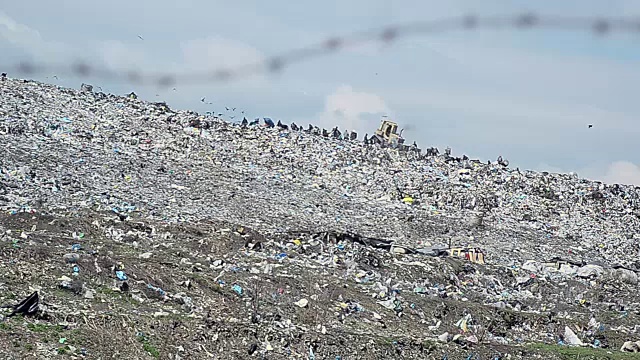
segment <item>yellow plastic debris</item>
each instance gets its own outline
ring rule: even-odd
[[[471,318],[470,314],[468,314],[462,318],[456,323],[456,327],[460,328],[463,332],[467,332],[468,330],[468,323],[471,319]]]
[[[300,241],[302,240],[297,239],[293,240],[293,243],[297,246],[301,246],[302,242]]]
[[[402,201],[405,203],[410,205],[413,204],[414,200],[411,196],[405,196]]]

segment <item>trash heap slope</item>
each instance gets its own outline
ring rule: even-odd
[[[131,358],[208,359],[470,359],[474,358],[631,359],[638,356],[621,351],[640,350],[640,294],[638,290],[638,191],[635,187],[595,183],[571,175],[539,173],[443,156],[419,156],[352,141],[337,140],[276,127],[243,126],[187,111],[173,111],[164,104],[13,79],[0,80],[0,255],[0,305],[13,305],[0,311],[0,352],[8,358]],[[458,258],[407,252],[440,244],[482,247],[488,264],[480,265]],[[39,306],[18,306],[23,299],[35,299]]]
[[[328,139],[304,133],[257,127],[245,128],[188,111],[172,111],[166,106],[118,96],[80,92],[39,83],[8,79],[2,83],[0,102],[0,144],[5,151],[1,159],[2,179],[0,205],[4,211],[38,210],[75,212],[85,208],[123,212],[134,211],[146,217],[167,221],[194,221],[204,219],[223,219],[248,225],[270,234],[291,230],[330,230],[359,233],[396,240],[400,244],[418,246],[438,243],[481,246],[495,262],[521,261],[530,258],[569,256],[631,266],[637,261],[640,202],[637,189],[630,186],[603,184],[577,178],[571,175],[539,173],[505,168],[499,165],[448,161],[442,156],[412,160],[388,150],[364,145],[360,142]],[[470,226],[473,218],[488,200],[492,205],[480,228]],[[416,200],[411,206],[400,200],[406,193]]]

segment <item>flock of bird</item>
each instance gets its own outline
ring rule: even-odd
[[[262,125],[260,118],[256,118],[250,122],[245,116],[240,123],[240,127],[248,127],[263,126],[269,128],[278,128],[283,131],[302,131],[313,135],[340,140],[355,141],[359,138],[357,132],[345,130],[342,133],[337,126],[330,130],[309,124],[307,129],[292,122],[290,125],[284,124],[279,120],[275,122],[270,118],[266,117],[262,118]],[[438,148],[434,147],[427,148],[424,154],[414,140],[413,145],[405,148],[408,151],[419,155],[419,158],[425,158],[439,156],[440,152]],[[471,163],[479,160],[472,160],[466,155],[459,157],[452,156],[451,148],[447,147],[443,154],[446,162],[456,162],[464,164],[465,168],[469,168]],[[377,144],[383,146],[388,146],[378,140],[381,140],[374,134],[370,139],[366,133],[362,142],[366,144]],[[499,156],[496,163],[505,167],[509,167],[509,161]]]
[[[276,124],[272,119],[268,117],[262,118],[263,126],[270,128],[274,128],[276,127],[283,130],[300,131],[306,132],[310,134],[341,140],[357,140],[358,134],[354,131],[349,131],[345,129],[344,132],[340,131],[338,125],[329,131],[326,129],[310,124],[307,129],[298,125],[294,122],[289,125],[282,123],[279,119]],[[251,127],[260,125],[260,118],[256,118],[250,122],[245,116],[240,124],[243,127]],[[365,134],[365,143],[367,138]]]
[[[270,128],[274,128],[277,127],[283,130],[302,131],[312,134],[341,140],[357,140],[358,133],[354,131],[349,132],[348,130],[341,132],[337,126],[330,131],[318,127],[310,124],[308,128],[306,129],[292,122],[290,125],[283,124],[279,119],[276,124],[272,119],[268,117],[262,118],[263,126]],[[250,122],[244,115],[246,111],[242,110],[240,112],[243,116],[243,120],[239,123],[243,127],[252,127],[260,125],[260,118],[256,118]],[[225,106],[226,115],[230,119],[233,120],[236,118],[236,107],[231,107]],[[209,111],[204,113],[208,116],[220,118],[225,115],[224,113]],[[206,101],[206,97],[202,97],[199,101],[205,104],[213,104]],[[368,135],[365,135],[364,143],[368,143]]]
[[[341,132],[338,126],[330,130],[318,127],[311,124],[306,129],[302,126],[292,123],[290,125],[284,124],[279,120],[275,122],[269,117],[262,117],[263,125],[268,128],[278,128],[283,130],[302,131],[314,135],[341,140],[345,140],[354,141],[358,140],[358,134],[355,130],[350,131],[346,129]],[[239,122],[242,127],[250,127],[259,126],[261,119],[256,118],[250,122],[245,115],[245,110],[239,111],[243,116],[243,120]],[[381,139],[375,135],[370,138],[368,134],[365,134],[363,141],[366,144],[379,144],[384,145]],[[233,121],[236,117],[236,107],[231,107],[225,106],[224,108],[227,112],[226,116]],[[208,116],[221,118],[226,115],[223,113],[217,113],[213,111],[208,111],[204,113]],[[415,141],[409,149],[420,151]],[[202,97],[199,101],[205,104],[213,104],[207,101],[206,97]]]

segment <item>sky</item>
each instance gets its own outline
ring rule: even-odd
[[[409,143],[416,141],[421,148],[450,146],[455,155],[465,154],[474,159],[494,160],[500,155],[509,160],[512,167],[557,172],[574,172],[591,179],[640,185],[640,101],[636,100],[640,84],[640,33],[613,33],[602,37],[585,30],[535,30],[487,30],[457,31],[400,38],[391,44],[371,43],[287,66],[279,74],[257,74],[230,82],[193,85],[177,84],[174,90],[99,79],[86,79],[47,73],[29,78],[77,89],[83,81],[110,93],[126,94],[134,90],[143,100],[166,101],[172,108],[223,113],[231,122],[242,118],[269,117],[288,123],[312,124],[372,134],[384,114],[399,122]],[[135,69],[153,72],[207,71],[250,64],[333,37],[391,25],[474,14],[478,16],[513,15],[529,12],[552,16],[640,16],[640,2],[633,0],[569,0],[561,2],[501,1],[360,0],[288,1],[149,0],[96,2],[75,0],[6,2],[0,8],[0,69],[25,59],[37,62],[71,64],[78,59],[121,71]],[[224,110],[235,106],[236,112]]]

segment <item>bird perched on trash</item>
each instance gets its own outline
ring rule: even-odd
[[[271,120],[273,119],[267,118],[263,118],[264,122],[267,127],[271,128],[275,127],[275,125],[273,121]]]
[[[291,123],[290,128],[291,126],[291,130],[296,131],[300,130],[299,129],[298,127],[295,123]]]
[[[248,125],[248,119],[245,117],[244,117],[241,124],[244,128],[245,127]]]
[[[277,125],[277,126],[282,129],[284,130],[288,130],[288,126],[284,124],[283,125],[279,119]]]
[[[331,135],[333,138],[341,140],[342,138],[342,134],[339,130],[338,126],[337,126],[331,130]]]
[[[7,77],[7,73],[3,72],[0,76],[0,80],[3,81],[5,81]]]
[[[250,122],[249,125],[250,126],[254,126],[259,124],[259,118],[255,118],[254,121]]]

